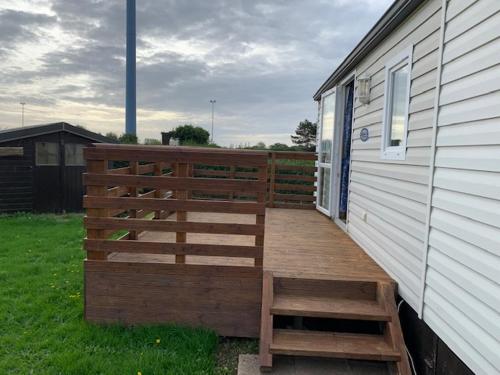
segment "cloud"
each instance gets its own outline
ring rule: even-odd
[[[303,118],[316,119],[316,107],[311,98],[315,91],[388,6],[391,0],[318,0],[305,2],[297,0],[254,1],[244,0],[185,1],[181,0],[141,0],[137,5],[138,54],[137,72],[138,92],[138,129],[140,137],[159,137],[161,131],[186,122],[207,127],[210,122],[209,99],[217,99],[215,140],[223,144],[289,142],[289,135]],[[125,0],[40,0],[36,1],[4,0],[0,6],[0,126],[15,126],[19,124],[20,99],[28,102],[26,117],[28,123],[41,123],[51,121],[75,121],[93,130],[122,132],[125,68]]]

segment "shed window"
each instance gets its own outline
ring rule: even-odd
[[[59,165],[59,143],[41,142],[36,142],[36,166],[55,166]]]
[[[385,70],[385,90],[384,119],[382,139],[382,159],[404,160],[406,157],[406,145],[410,91],[411,75],[412,47],[387,64]]]
[[[68,166],[84,166],[85,164],[83,153],[83,148],[86,146],[82,144],[75,144],[67,143],[69,144],[65,144],[65,165]]]

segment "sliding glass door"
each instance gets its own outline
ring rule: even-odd
[[[330,216],[331,214],[331,191],[332,163],[335,116],[335,110],[336,92],[333,90],[322,94],[321,111],[319,135],[318,172],[317,209]]]

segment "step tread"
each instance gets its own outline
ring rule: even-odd
[[[324,332],[297,330],[277,329],[273,331],[273,340],[270,346],[270,353],[275,354],[322,357],[381,361],[401,361],[401,354],[389,346],[382,335]]]
[[[311,317],[317,317],[341,319],[369,320],[380,321],[391,321],[391,316],[376,300],[362,299],[345,299],[323,296],[314,296],[283,294],[274,295],[274,300],[271,309],[271,313],[275,315],[285,315]]]

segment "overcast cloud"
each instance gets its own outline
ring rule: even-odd
[[[184,123],[191,123],[210,129],[210,99],[217,99],[215,141],[224,145],[263,142],[270,144],[276,142],[290,143],[289,135],[303,118],[316,120],[316,107],[311,97],[315,91],[388,7],[391,0],[275,0],[271,1],[235,0],[137,0],[137,73],[138,135],[142,138],[160,138],[160,132]],[[78,124],[102,133],[110,131],[121,133],[124,129],[125,43],[125,0],[0,0],[0,129],[20,126],[20,101],[26,101],[26,124],[35,124],[62,121]]]

